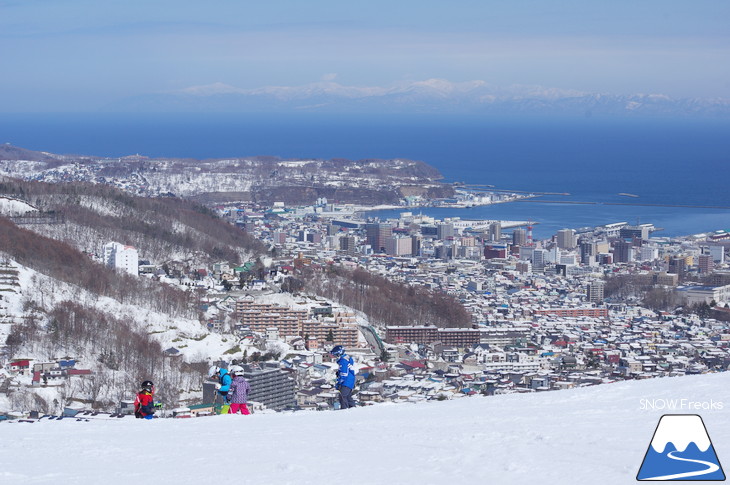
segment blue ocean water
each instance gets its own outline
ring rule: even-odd
[[[591,204],[569,204],[536,201],[502,204],[460,210],[430,209],[422,211],[433,216],[536,221],[535,237],[547,237],[564,227],[576,228],[622,221],[652,223],[665,230],[655,234],[671,236],[730,228],[730,120],[677,119],[474,117],[427,115],[415,116],[333,115],[301,114],[291,115],[191,114],[187,115],[43,114],[3,115],[0,119],[0,141],[35,150],[108,156],[120,156],[138,153],[154,157],[214,158],[259,155],[308,158],[407,158],[423,161],[438,168],[446,180],[492,185],[500,189],[569,193],[565,196],[549,195],[536,200],[582,202]],[[609,203],[686,205],[695,207],[662,207],[651,205],[613,205]],[[400,211],[389,211],[379,215],[394,215]],[[635,194],[639,197],[626,197],[619,193]]]

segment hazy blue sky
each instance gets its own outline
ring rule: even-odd
[[[346,85],[387,86],[401,81],[440,78],[455,81],[483,80],[494,85],[526,84],[611,93],[662,93],[677,97],[730,97],[730,0],[616,0],[604,1],[540,0],[384,1],[272,0],[265,2],[218,0],[213,2],[112,0],[0,0],[0,111],[93,110],[119,98],[220,82],[245,89],[274,85],[296,86],[327,79]]]

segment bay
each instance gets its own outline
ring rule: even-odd
[[[152,157],[218,158],[267,155],[289,158],[404,158],[421,160],[439,169],[447,182],[492,185],[499,189],[570,194],[542,196],[534,201],[509,203],[466,209],[423,209],[433,216],[536,221],[535,237],[548,237],[563,227],[577,228],[614,222],[653,223],[664,230],[655,235],[675,236],[730,228],[730,120],[718,119],[502,117],[465,117],[430,114],[401,116],[296,114],[292,115],[201,114],[76,114],[13,114],[0,117],[0,141],[35,150],[114,157],[139,153]],[[396,215],[401,211],[377,212],[383,217]]]

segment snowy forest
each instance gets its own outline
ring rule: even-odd
[[[4,362],[29,356],[50,361],[66,358],[79,358],[94,373],[82,379],[71,379],[54,394],[42,389],[9,393],[10,404],[13,409],[36,409],[43,412],[57,412],[72,399],[96,409],[111,410],[143,379],[155,378],[159,398],[167,407],[198,396],[212,355],[220,356],[238,349],[236,338],[231,335],[232,309],[222,315],[225,332],[213,333],[205,326],[206,288],[163,284],[158,277],[136,277],[111,270],[102,264],[104,244],[114,241],[135,247],[143,258],[163,269],[162,277],[183,277],[222,261],[234,267],[249,262],[257,273],[262,272],[262,258],[270,257],[267,246],[238,227],[216,216],[213,211],[192,201],[171,197],[148,198],[134,195],[112,187],[81,182],[49,183],[0,178],[0,194],[24,201],[36,210],[28,214],[0,216],[0,257],[8,277],[22,280],[23,291],[16,317],[0,344]],[[282,291],[317,295],[362,312],[374,325],[432,324],[441,327],[470,325],[470,317],[459,301],[445,294],[394,282],[360,269],[297,267],[296,272],[282,283]],[[202,348],[185,359],[165,353],[168,347]],[[268,348],[262,348],[252,355],[273,356]],[[0,295],[0,303],[8,304],[11,295]]]

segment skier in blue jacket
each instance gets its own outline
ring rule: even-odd
[[[211,379],[218,381],[219,385],[217,389],[217,395],[220,396],[223,402],[227,402],[227,396],[232,380],[232,378],[227,369],[221,368],[217,366],[212,366],[209,370],[209,375]]]
[[[355,384],[355,376],[354,363],[352,358],[346,354],[343,346],[337,345],[329,352],[333,357],[337,358],[337,362],[339,366],[336,385],[336,388],[339,392],[340,409],[345,409],[357,406],[352,396],[352,394]]]

